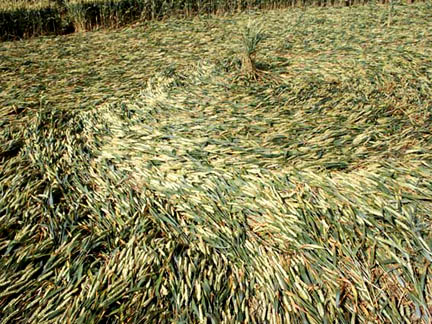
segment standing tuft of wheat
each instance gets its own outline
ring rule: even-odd
[[[262,26],[256,23],[250,22],[244,27],[242,34],[242,49],[241,53],[242,69],[242,73],[252,78],[256,78],[257,74],[257,70],[255,61],[257,48],[260,42],[264,39],[264,35]]]

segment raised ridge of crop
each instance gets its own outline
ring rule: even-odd
[[[409,6],[396,5],[389,25],[386,6],[296,10],[254,11],[233,16],[155,22],[113,32],[103,31],[1,44],[0,122],[0,323],[102,322],[177,323],[305,323],[430,323],[432,319],[431,263],[432,259],[432,17],[428,3]],[[255,71],[244,69],[245,45]]]

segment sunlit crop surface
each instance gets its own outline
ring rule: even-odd
[[[432,258],[432,11],[429,3],[393,6],[369,5],[346,8],[316,8],[263,11],[142,23],[119,30],[91,32],[0,44],[0,318],[3,323],[222,323],[431,323],[432,304],[431,262]],[[260,31],[249,54],[254,74],[244,73],[245,38],[250,26]]]

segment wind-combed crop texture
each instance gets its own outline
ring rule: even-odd
[[[394,5],[390,25],[387,6],[296,10],[254,11],[235,16],[211,17],[148,23],[116,31],[105,31],[0,44],[0,290],[0,323],[430,323],[432,319],[432,171],[432,12],[427,4]],[[251,21],[265,34],[254,51],[254,64],[263,77],[249,78],[243,76],[244,32]]]

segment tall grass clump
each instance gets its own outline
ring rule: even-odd
[[[72,23],[74,27],[74,31],[79,32],[88,30],[91,26],[91,21],[89,18],[89,12],[90,6],[87,6],[82,3],[66,2],[64,6],[67,13],[68,20]]]
[[[256,54],[258,47],[259,43],[264,39],[264,35],[262,27],[250,21],[244,28],[241,37],[241,52],[242,72],[249,77],[254,78],[257,76],[256,59]]]
[[[389,0],[389,8],[388,12],[387,27],[390,27],[392,23],[394,14],[394,0]]]

